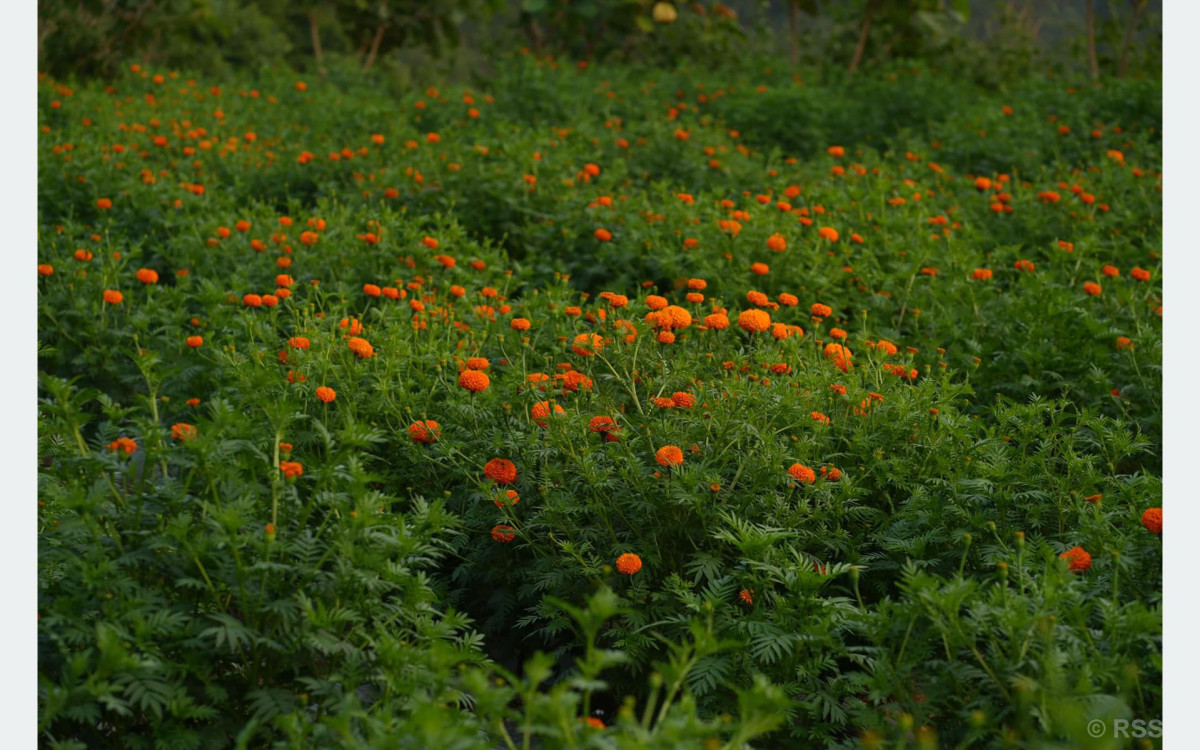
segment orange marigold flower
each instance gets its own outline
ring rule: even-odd
[[[337,395],[335,390],[326,386],[321,386],[316,389],[315,394],[319,400],[325,403],[330,403],[335,400]]]
[[[542,401],[534,404],[531,410],[531,416],[534,422],[543,428],[547,428],[547,420],[552,414],[561,414],[565,413],[564,409],[559,405],[551,401]]]
[[[787,469],[787,473],[798,482],[809,484],[815,483],[816,474],[811,468],[799,463],[794,463]]]
[[[840,157],[844,156],[845,152],[844,147],[840,146],[831,146],[827,148],[827,153],[832,156],[836,157]]]
[[[98,209],[105,210],[111,209],[113,204],[111,200],[107,198],[101,198],[96,201],[96,205]]]
[[[619,573],[632,576],[642,569],[642,560],[638,555],[631,553],[624,553],[617,558],[616,563],[616,568]]]
[[[1098,284],[1094,282],[1086,282],[1083,286],[1084,290],[1088,295],[1097,296],[1102,293],[1102,287]]]
[[[770,269],[768,265],[760,262],[751,264],[750,269],[753,274],[761,276],[769,274]]]
[[[823,351],[825,358],[833,363],[845,373],[851,365],[852,352],[842,344],[831,342],[825,346]]]
[[[193,425],[186,423],[176,423],[171,426],[171,438],[184,442],[197,438],[197,428]]]
[[[285,477],[289,479],[304,475],[302,463],[290,461],[281,461],[279,467]]]
[[[655,397],[653,400],[656,406],[665,409],[675,408],[675,403],[670,397]]]
[[[799,301],[797,297],[788,293],[781,293],[778,299],[779,303],[786,306],[794,306],[798,305]]]
[[[754,333],[766,331],[770,326],[771,322],[770,315],[763,310],[752,309],[741,312],[738,318],[738,324],[740,328],[749,332]]]
[[[596,239],[602,242],[607,242],[612,240],[612,234],[607,229],[601,228],[595,229],[594,235]]]
[[[811,312],[812,316],[820,318],[828,317],[832,314],[832,310],[829,306],[819,303],[814,303],[811,307]]]
[[[1035,268],[1034,264],[1030,261],[1026,259],[1022,259],[1014,262],[1014,267],[1019,270],[1029,273],[1033,272]]]
[[[833,243],[838,242],[839,234],[835,229],[828,227],[821,227],[818,232],[819,236]]]
[[[694,291],[702,291],[707,287],[707,283],[705,280],[696,278],[690,278],[687,282],[687,288]]]
[[[614,419],[608,416],[595,416],[589,420],[588,428],[590,432],[605,434],[613,432],[617,430],[618,426]]]
[[[818,411],[813,411],[810,416],[813,420],[823,424],[830,424],[830,418],[824,414]]]
[[[121,304],[123,300],[123,295],[120,291],[112,290],[104,290],[102,296],[105,303],[114,305]]]
[[[470,370],[475,370],[479,371],[486,370],[490,367],[490,362],[487,358],[479,357],[472,357],[467,360],[465,364],[466,368]]]
[[[753,605],[753,600],[754,590],[750,589],[742,589],[739,593],[739,599],[744,603],[748,605]]]
[[[1077,572],[1086,572],[1091,566],[1092,562],[1092,558],[1090,554],[1080,546],[1076,546],[1059,555],[1060,558],[1068,561],[1069,570]]]
[[[514,483],[517,479],[518,475],[515,465],[512,461],[505,459],[497,458],[493,458],[486,463],[484,467],[484,473],[486,477],[501,485]]]
[[[459,377],[459,386],[474,393],[482,392],[490,386],[490,379],[486,373],[475,370],[464,370]]]
[[[287,344],[289,348],[303,350],[309,350],[311,343],[309,339],[305,337],[300,337],[298,336],[289,338]]]
[[[82,262],[90,262],[94,256],[90,251],[81,248],[76,250],[73,255],[74,258]]]
[[[885,356],[892,356],[898,353],[898,348],[891,342],[885,340],[881,340],[876,343],[877,351],[883,352]]]
[[[186,338],[186,345],[191,348],[198,348],[203,345],[203,338],[198,335],[194,335]]]
[[[363,286],[363,293],[371,297],[378,297],[381,295],[382,291],[378,285],[368,283]]]
[[[693,395],[686,392],[676,392],[671,395],[671,400],[674,406],[680,408],[692,408],[695,404],[695,398]]]
[[[1141,517],[1141,524],[1148,530],[1156,534],[1161,534],[1162,530],[1162,511],[1161,507],[1154,507],[1146,510]]]
[[[730,322],[727,316],[723,314],[709,314],[704,319],[704,324],[708,329],[717,330],[724,330],[729,327]]]
[[[975,280],[989,280],[993,278],[993,273],[991,269],[983,268],[977,268],[972,273],[971,278]]]
[[[499,524],[492,528],[490,534],[492,539],[499,543],[507,543],[512,542],[515,538],[514,528],[510,525],[504,524]]]
[[[1116,340],[1116,348],[1119,350],[1132,350],[1134,347],[1134,343],[1128,337],[1118,336]]]
[[[261,295],[250,293],[245,295],[244,294],[242,301],[244,306],[257,308],[261,306],[263,301]]]
[[[133,439],[126,437],[119,437],[108,445],[108,451],[111,452],[123,451],[126,455],[134,453],[137,449],[137,444]]]
[[[674,343],[676,339],[675,335],[671,332],[667,330],[662,330],[657,334],[656,339],[659,343],[667,345]]]
[[[767,248],[776,252],[781,252],[786,250],[787,245],[786,240],[782,234],[778,233],[774,233],[767,239],[766,244]]]
[[[1101,270],[1102,274],[1108,277],[1113,278],[1119,277],[1120,272],[1117,268],[1111,265],[1104,265]]]
[[[657,450],[655,456],[656,460],[659,465],[671,467],[674,466],[680,466],[683,462],[683,453],[679,447],[672,445],[666,445]]]
[[[374,350],[371,344],[365,339],[357,337],[353,337],[348,340],[348,348],[360,358],[365,359],[374,356]]]
[[[666,298],[656,295],[648,295],[645,300],[646,305],[652,310],[657,311],[665,309],[669,303]]]
[[[531,322],[525,318],[514,318],[510,323],[511,329],[519,331],[528,331],[531,327]]]
[[[136,277],[139,282],[148,285],[157,283],[159,279],[158,273],[151,269],[141,268],[136,273]]]
[[[437,441],[441,432],[439,423],[433,420],[416,421],[408,428],[408,433],[411,440],[418,443],[432,443]]]
[[[579,356],[590,357],[599,352],[604,348],[605,343],[603,337],[596,334],[581,333],[575,337],[572,344],[572,351]]]
[[[514,506],[518,503],[520,498],[518,493],[514,490],[510,490],[505,491],[504,496],[508,501],[510,506]],[[493,502],[497,507],[504,508],[504,503],[497,499],[494,499]]]
[[[606,728],[606,726],[602,720],[594,716],[585,717],[585,723],[590,727],[602,730]]]
[[[1135,280],[1143,282],[1150,280],[1151,276],[1150,271],[1135,266],[1131,271],[1131,275]]]

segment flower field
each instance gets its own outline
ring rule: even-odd
[[[1028,78],[996,91],[906,64],[852,78],[804,77],[756,63],[723,70],[575,64],[515,53],[486,87],[442,86],[396,96],[339,72],[321,80],[271,74],[230,86],[134,65],[112,80],[73,85],[42,77],[38,86],[38,725],[44,747],[762,748],[1119,747],[1118,739],[1089,736],[1088,721],[1162,717],[1162,476],[1161,83]]]

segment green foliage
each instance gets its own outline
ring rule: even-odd
[[[1161,89],[1138,79],[1092,88],[1035,76],[998,91],[908,64],[865,76],[792,76],[751,62],[717,70],[564,64],[516,53],[491,85],[381,96],[374,82],[330,60],[328,81],[267,72],[229,87],[139,68],[74,90],[46,76],[39,87],[39,425],[39,723],[46,746],[297,747],[681,747],[1048,744],[1088,747],[1087,720],[1161,714],[1161,539],[1141,519],[1161,502]],[[1062,553],[1079,546],[1091,554],[1089,569],[1070,571]],[[486,468],[494,458],[513,462],[515,477]]]

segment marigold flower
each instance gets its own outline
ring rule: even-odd
[[[465,364],[467,369],[481,371],[486,370],[490,367],[490,363],[487,358],[479,357],[472,357],[467,360]]]
[[[514,483],[517,479],[518,475],[515,465],[512,461],[506,459],[494,458],[486,463],[484,467],[484,475],[497,484],[505,485]]]
[[[408,429],[408,433],[411,440],[418,443],[432,443],[437,441],[441,432],[439,423],[433,420],[415,421]]]
[[[1128,337],[1118,336],[1116,340],[1116,349],[1121,350],[1132,350],[1134,346],[1133,342]]]
[[[616,561],[616,568],[619,573],[632,576],[642,569],[642,560],[638,555],[631,553],[626,553],[619,556]]]
[[[1135,266],[1131,271],[1131,275],[1135,280],[1143,282],[1150,280],[1151,276],[1150,271]]]
[[[1092,558],[1090,554],[1080,546],[1076,546],[1059,555],[1060,558],[1068,561],[1069,570],[1077,572],[1086,572],[1091,566],[1092,562]]]
[[[572,351],[579,356],[590,357],[602,350],[605,344],[603,337],[596,334],[583,333],[575,336],[572,345]]]
[[[656,460],[659,465],[670,467],[678,466],[682,465],[684,457],[682,451],[679,447],[672,445],[666,445],[657,450],[655,456]]]
[[[127,455],[134,453],[137,449],[137,444],[133,439],[126,437],[119,437],[108,445],[108,451],[113,452],[122,451]]]
[[[352,337],[347,341],[349,349],[362,359],[371,358],[374,354],[374,350],[371,344],[365,339],[357,337]]]
[[[656,295],[648,295],[645,300],[646,305],[652,310],[657,311],[665,309],[669,303],[666,298]]]
[[[191,348],[198,348],[203,345],[203,338],[198,335],[193,335],[186,338],[186,345]]]
[[[754,333],[766,331],[770,326],[771,322],[770,315],[764,311],[756,309],[742,311],[738,318],[738,324],[740,328],[749,332]]]
[[[324,403],[330,403],[335,400],[337,395],[335,390],[326,386],[321,386],[316,389],[315,394],[318,399]]]
[[[832,243],[837,243],[839,238],[839,233],[835,229],[828,227],[821,227],[818,232],[819,236],[827,240]]]
[[[798,482],[808,484],[814,483],[816,478],[816,473],[810,468],[799,463],[794,463],[787,469],[787,473]]]
[[[171,426],[171,438],[184,442],[192,440],[196,438],[198,434],[196,426],[186,423],[176,423]]]
[[[151,269],[143,268],[136,271],[136,277],[139,282],[148,285],[157,283],[159,279],[158,273]]]
[[[749,302],[757,307],[764,307],[770,305],[770,299],[765,293],[752,290],[747,292],[746,297]]]
[[[261,306],[263,301],[261,295],[250,293],[243,296],[242,301],[244,306],[256,308]]]
[[[829,306],[819,303],[814,303],[811,307],[811,315],[815,317],[822,318],[828,317],[832,314],[832,310]]]
[[[742,589],[739,593],[739,599],[744,603],[748,605],[753,605],[753,600],[754,590],[750,589]]]
[[[983,281],[993,279],[993,273],[991,269],[983,268],[977,268],[972,273],[971,278],[974,280],[978,280]]]
[[[781,293],[778,298],[779,304],[787,306],[795,306],[799,304],[799,301],[797,297],[788,293]]]
[[[831,342],[824,347],[823,353],[826,359],[832,362],[845,373],[851,365],[852,352],[842,344]]]
[[[767,248],[776,252],[783,252],[787,246],[786,240],[782,234],[778,233],[774,233],[767,239],[766,244]]]
[[[704,318],[704,324],[708,329],[717,330],[725,330],[730,324],[728,317],[723,314],[710,314]]]
[[[607,229],[601,228],[595,229],[594,235],[596,239],[602,242],[607,242],[612,240],[612,234]]]
[[[123,300],[123,295],[120,291],[112,290],[104,290],[102,296],[105,303],[114,305],[121,304]]]
[[[676,408],[692,408],[695,403],[695,397],[687,392],[674,392],[670,398]]]
[[[279,467],[283,473],[285,478],[290,479],[304,475],[302,463],[291,461],[281,461]]]
[[[290,337],[287,343],[288,347],[293,349],[306,350],[310,349],[310,340],[305,337]]]
[[[608,416],[595,416],[589,420],[588,429],[594,433],[605,434],[613,432],[617,430],[618,426],[614,419]]]
[[[1091,296],[1099,296],[1102,292],[1102,287],[1098,284],[1094,282],[1086,282],[1083,286],[1085,292]]]
[[[1101,270],[1102,274],[1107,277],[1114,278],[1119,277],[1120,272],[1117,268],[1111,265],[1104,265]]]
[[[547,420],[552,414],[561,414],[565,413],[564,409],[560,406],[552,401],[542,401],[534,404],[531,410],[531,416],[534,422],[543,428],[547,428]]]
[[[687,288],[694,291],[702,291],[707,287],[707,283],[704,279],[692,278],[687,280]]]
[[[378,297],[381,295],[382,291],[378,285],[368,283],[363,286],[363,293],[371,297]]]
[[[1034,264],[1030,261],[1022,258],[1014,263],[1014,267],[1019,270],[1029,273],[1033,272],[1035,268]]]
[[[485,372],[474,370],[465,370],[460,374],[459,381],[459,386],[474,393],[482,392],[490,386],[490,379]]]
[[[1161,507],[1154,507],[1146,510],[1141,517],[1141,522],[1144,527],[1151,532],[1157,534],[1161,534],[1162,530],[1162,511]]]
[[[492,539],[499,543],[507,543],[512,542],[515,538],[514,528],[510,525],[504,524],[499,524],[492,528],[490,534]]]

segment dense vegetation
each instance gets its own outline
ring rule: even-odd
[[[1142,78],[1088,83],[1030,74],[996,91],[912,61],[857,76],[751,61],[731,67],[576,64],[519,52],[506,57],[488,83],[384,94],[372,79],[333,65],[323,78],[272,73],[219,84],[137,64],[92,84],[39,80],[39,729],[45,747],[862,747],[1119,746],[1085,731],[1088,720],[1161,717],[1161,85]]]

